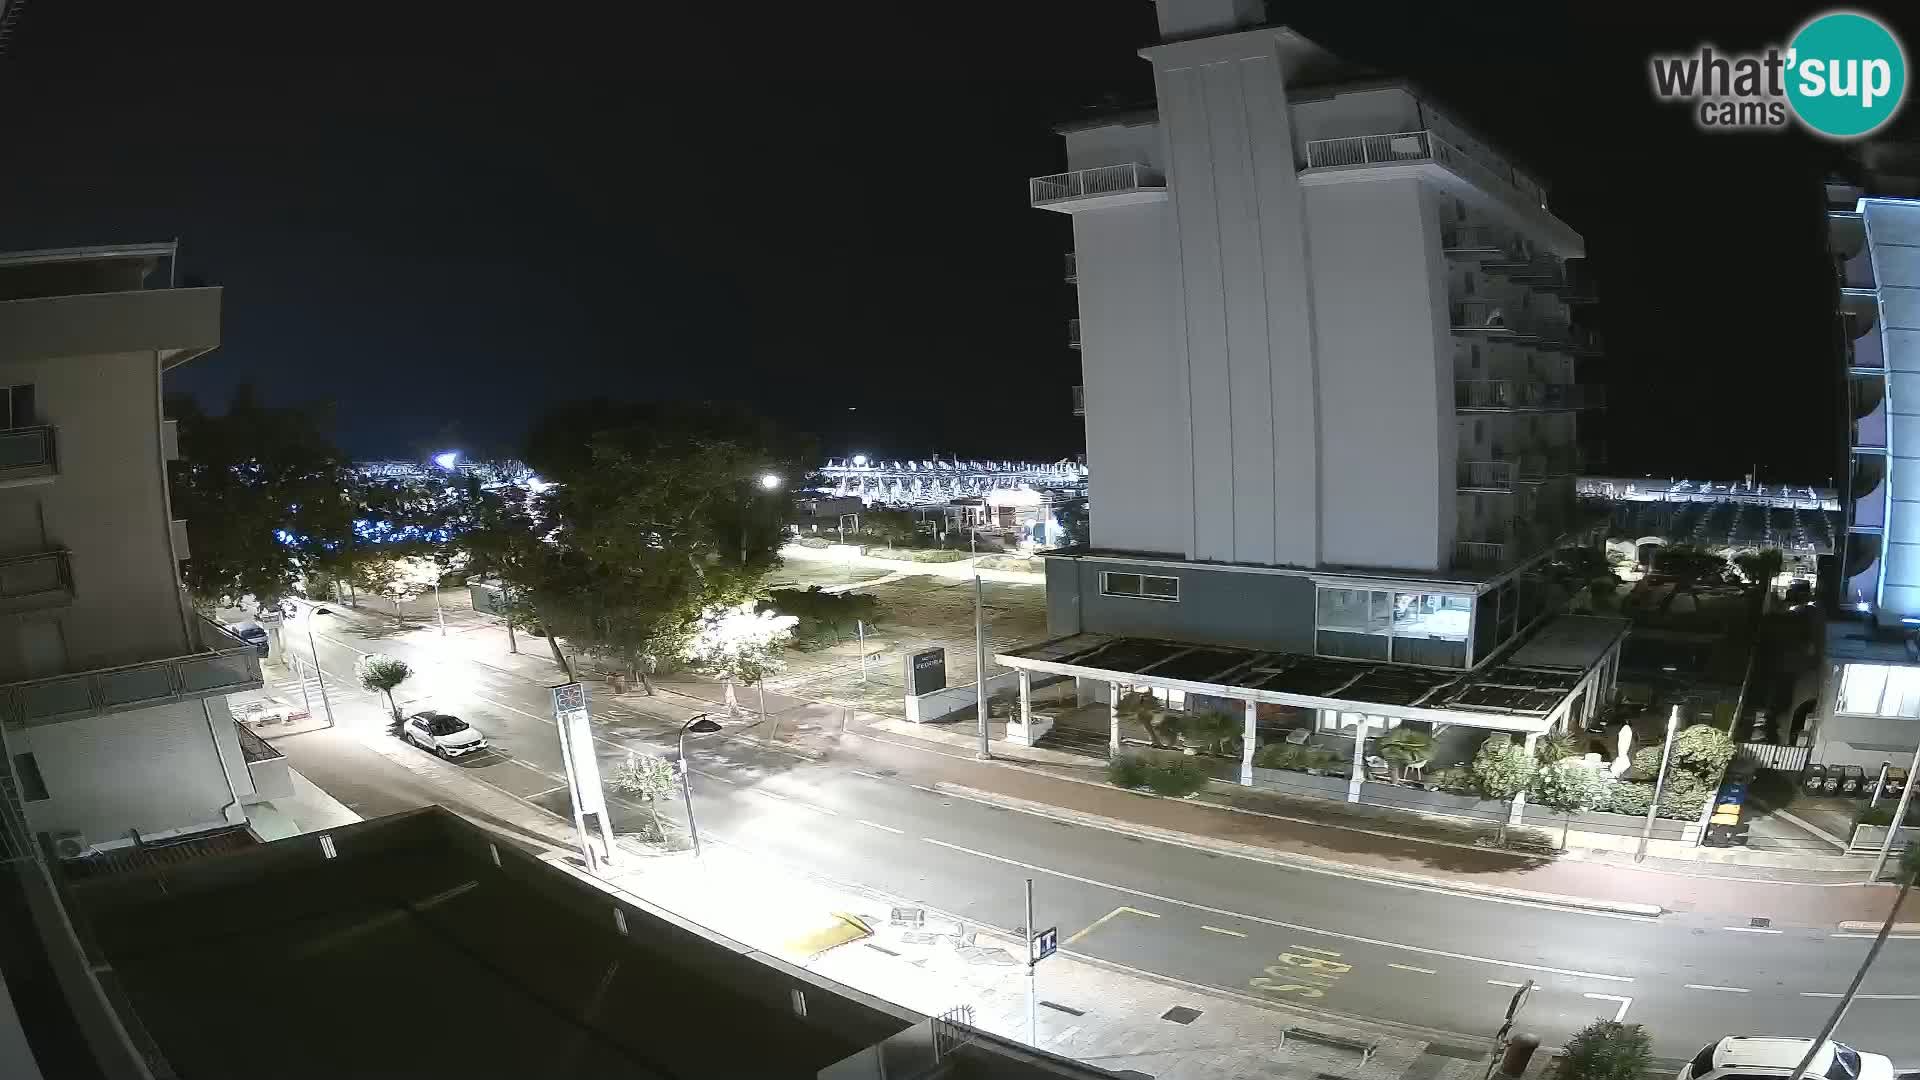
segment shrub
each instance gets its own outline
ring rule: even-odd
[[[1376,743],[1377,752],[1393,766],[1403,768],[1431,759],[1433,740],[1431,734],[1403,725],[1382,736]]]
[[[1470,768],[1452,766],[1428,772],[1425,778],[1426,786],[1449,792],[1467,794],[1479,794]]]
[[[812,536],[803,536],[794,541],[799,546],[817,549],[825,549],[835,542],[824,537]]]
[[[1715,779],[1721,775],[1737,753],[1738,748],[1725,733],[1712,725],[1697,724],[1680,730],[1675,737],[1673,749],[1673,762],[1704,778]]]
[[[1110,783],[1123,788],[1138,788],[1146,782],[1147,766],[1137,755],[1122,754],[1114,756],[1109,762],[1107,768],[1107,776]]]
[[[1690,820],[1698,817],[1706,805],[1713,792],[1704,788],[1673,790],[1669,784],[1669,790],[1662,792],[1658,816],[1682,820]]]
[[[1263,746],[1257,749],[1254,758],[1254,763],[1257,767],[1272,769],[1301,769],[1301,760],[1306,749],[1304,746],[1282,742]]]
[[[1610,812],[1640,816],[1644,815],[1652,804],[1654,796],[1654,789],[1651,783],[1639,781],[1621,781],[1613,784],[1606,807]]]
[[[1536,757],[1539,764],[1543,766],[1562,760],[1577,756],[1577,746],[1572,736],[1565,733],[1554,733],[1542,737],[1536,743]]]
[[[1560,1063],[1559,1080],[1638,1080],[1649,1070],[1651,1059],[1650,1038],[1639,1024],[1625,1024],[1608,1020],[1596,1020],[1575,1034],[1567,1043]]]
[[[1208,778],[1207,773],[1195,762],[1182,758],[1170,758],[1150,764],[1147,769],[1146,784],[1154,792],[1163,796],[1182,797],[1198,792],[1205,784]]]
[[[1495,733],[1488,736],[1476,753],[1471,766],[1472,773],[1484,796],[1489,799],[1506,800],[1527,789],[1535,770],[1535,763],[1523,746],[1514,744],[1506,733]]]

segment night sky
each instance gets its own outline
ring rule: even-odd
[[[1099,102],[1149,99],[1149,68],[1134,52],[1155,38],[1149,0],[856,4],[524,5],[480,17],[464,6],[402,2],[359,7],[30,0],[0,70],[0,249],[180,237],[183,272],[226,286],[225,345],[170,379],[216,406],[243,380],[273,402],[334,401],[336,437],[354,455],[411,454],[453,439],[475,451],[510,450],[543,405],[582,396],[741,399],[819,435],[826,452],[1059,457],[1084,446],[1069,400],[1079,357],[1064,346],[1074,296],[1058,272],[1072,238],[1067,218],[1027,208],[1024,179],[1065,167],[1054,125]],[[1647,53],[1782,43],[1819,4],[1376,4],[1274,2],[1270,13],[1349,59],[1406,75],[1550,185],[1555,212],[1586,235],[1608,341],[1608,446],[1615,471],[1736,478],[1757,463],[1764,478],[1823,483],[1835,472],[1839,431],[1818,183],[1836,148],[1801,135],[1701,135],[1683,109],[1656,105],[1647,87]],[[1912,100],[1896,127],[1920,132]],[[1912,49],[1920,24],[1893,19]]]

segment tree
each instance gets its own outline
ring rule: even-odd
[[[166,412],[179,423],[181,459],[172,466],[171,500],[174,516],[189,520],[193,554],[183,567],[184,582],[197,603],[239,605],[246,596],[267,608],[295,592],[300,575],[343,564],[355,550],[353,483],[344,458],[321,431],[323,411],[317,407],[277,408],[261,405],[248,385],[235,390],[224,415],[209,415],[190,397],[169,398]]]
[[[1134,691],[1123,694],[1115,705],[1115,710],[1120,718],[1139,724],[1147,733],[1150,742],[1156,747],[1162,747],[1161,718],[1162,711],[1159,704],[1150,691]]]
[[[1565,732],[1555,732],[1543,736],[1536,741],[1535,752],[1539,765],[1545,766],[1577,755],[1578,747],[1573,737]]]
[[[734,684],[757,685],[767,676],[784,670],[785,665],[778,654],[789,638],[797,619],[755,609],[751,602],[733,607],[712,609],[701,618],[686,652],[687,659],[698,669],[725,680],[728,711],[735,711]]]
[[[758,597],[766,573],[778,564],[788,498],[762,482],[767,475],[798,481],[809,451],[778,436],[768,425],[746,414],[714,406],[620,405],[598,401],[557,408],[536,425],[528,450],[528,463],[553,484],[529,513],[537,519],[540,542],[519,570],[526,582],[514,588],[547,629],[642,676],[649,660],[684,660],[709,612],[734,610]]]
[[[1055,516],[1062,533],[1061,547],[1086,547],[1090,545],[1090,519],[1087,498],[1076,498],[1057,504]]]
[[[1676,597],[1682,594],[1692,595],[1700,585],[1725,584],[1733,575],[1733,570],[1725,558],[1699,546],[1687,544],[1676,544],[1662,547],[1655,555],[1653,568],[1656,574],[1672,578],[1674,587],[1663,603],[1662,608],[1670,607]]]
[[[1433,743],[1431,734],[1403,724],[1384,735],[1376,742],[1376,749],[1396,772],[1395,779],[1399,779],[1397,770],[1423,765],[1431,760]]]
[[[915,517],[909,511],[889,509],[869,509],[861,514],[861,531],[866,535],[887,544],[889,548],[915,543],[921,538]]]
[[[1470,768],[1485,798],[1493,800],[1509,800],[1527,790],[1536,768],[1534,760],[1526,751],[1523,745],[1514,743],[1508,734],[1496,732],[1488,736],[1476,753]]]
[[[1611,780],[1598,770],[1572,759],[1560,759],[1537,770],[1532,783],[1532,798],[1541,804],[1563,814],[1562,852],[1566,849],[1572,815],[1590,811],[1607,803]]]
[[[1766,594],[1770,594],[1775,581],[1784,567],[1784,556],[1780,549],[1769,547],[1735,556],[1733,562],[1745,579]]]
[[[433,589],[443,576],[444,567],[433,558],[420,555],[406,556],[379,556],[360,561],[349,572],[348,579],[357,587],[388,599],[394,606],[395,617],[400,619],[399,605],[416,599]]]
[[[649,812],[651,823],[651,840],[657,842],[664,840],[664,831],[661,826],[656,806],[659,801],[670,798],[679,783],[672,763],[660,757],[630,752],[626,760],[611,771],[607,779],[608,786],[624,794],[644,801]]]
[[[1707,781],[1717,780],[1738,752],[1738,747],[1726,733],[1709,724],[1695,724],[1676,732],[1673,749],[1673,761]]]
[[[368,691],[384,694],[387,700],[389,711],[396,726],[401,720],[401,715],[393,696],[393,691],[414,674],[409,665],[400,659],[383,654],[370,654],[361,657],[356,663],[355,672],[360,685]]]
[[[1560,1064],[1560,1080],[1640,1080],[1651,1069],[1651,1040],[1640,1024],[1627,1024],[1609,1020],[1596,1020],[1572,1036],[1567,1043]]]

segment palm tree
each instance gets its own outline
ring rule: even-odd
[[[1156,748],[1162,745],[1157,716],[1160,710],[1157,702],[1149,691],[1138,691],[1122,695],[1116,706],[1116,711],[1121,718],[1137,723],[1147,731],[1149,739]]]
[[[1394,771],[1393,776],[1396,782],[1400,779],[1397,770],[1424,766],[1432,757],[1433,737],[1428,733],[1403,725],[1382,736],[1376,743],[1376,749]]]
[[[361,685],[365,690],[384,694],[393,722],[397,725],[401,719],[400,712],[391,692],[412,675],[410,666],[397,658],[382,654],[370,654],[360,658],[356,666],[356,674]]]

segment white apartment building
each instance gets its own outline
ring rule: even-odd
[[[216,347],[220,341],[221,289],[173,287],[171,243],[0,254],[0,742],[0,805],[16,859],[22,831],[49,839],[62,855],[243,824],[256,788],[224,695],[261,686],[259,659],[252,649],[195,613],[181,585],[178,563],[189,555],[187,524],[171,514],[166,463],[178,455],[175,429],[161,415],[164,372]]]
[[[1548,209],[1542,187],[1412,87],[1392,79],[1354,80],[1349,65],[1288,28],[1262,25],[1259,0],[1159,0],[1163,42],[1140,52],[1154,69],[1158,108],[1063,126],[1068,172],[1030,180],[1032,205],[1072,216],[1079,317],[1072,332],[1082,352],[1092,546],[1048,560],[1050,630],[1151,635],[1212,644],[1463,669],[1488,657],[1549,607],[1527,570],[1575,523],[1578,413],[1601,404],[1598,388],[1577,383],[1574,363],[1593,343],[1571,324],[1566,260],[1584,256],[1583,239]]]
[[[1846,516],[1836,608],[1827,627],[1825,665],[1811,740],[1814,761],[1875,769],[1882,761],[1902,765],[1920,739],[1920,650],[1912,640],[1920,623],[1920,164],[1908,146],[1872,145],[1863,148],[1860,184],[1833,179],[1826,186],[1829,247],[1835,271],[1837,335],[1841,374],[1846,383],[1848,484],[1841,501]]]

